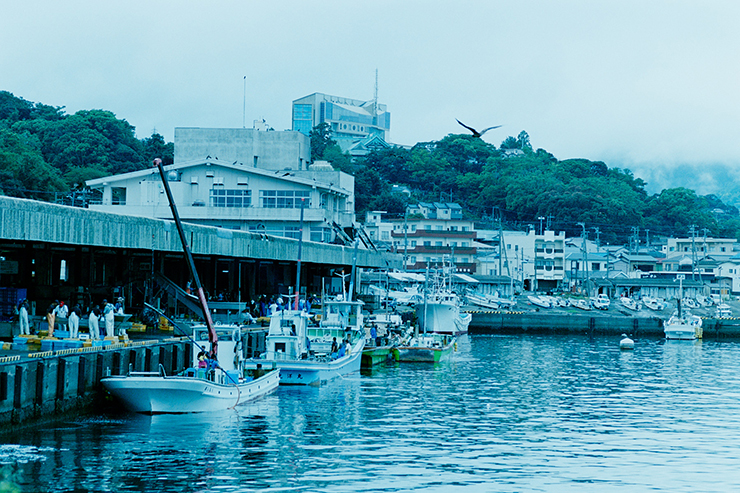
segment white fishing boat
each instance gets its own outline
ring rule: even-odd
[[[732,318],[732,310],[729,305],[724,303],[720,303],[715,310],[715,318]]]
[[[416,305],[416,314],[423,332],[432,333],[446,334],[454,336],[459,336],[468,332],[468,327],[472,319],[472,315],[468,313],[462,313],[458,296],[454,293],[447,291],[438,291],[427,297],[425,301]]]
[[[178,232],[189,270],[194,282],[200,303],[205,325],[194,329],[193,344],[193,366],[178,375],[168,376],[161,364],[156,372],[132,371],[132,364],[127,375],[103,377],[101,384],[114,396],[135,412],[155,414],[164,413],[186,413],[225,410],[261,397],[274,390],[280,381],[280,370],[261,368],[246,369],[243,364],[244,359],[242,335],[239,326],[216,327],[213,323],[204,292],[199,278],[161,161],[157,159],[155,163],[159,170]],[[231,357],[218,361],[219,335],[222,340],[222,345]],[[201,368],[200,355],[208,353],[208,363],[206,368]],[[157,309],[148,305],[149,309]]]
[[[659,299],[647,297],[643,297],[642,301],[644,306],[651,310],[656,311],[662,311],[665,307],[665,303]]]
[[[584,299],[578,299],[576,300],[572,300],[571,302],[571,306],[586,311],[592,310],[592,307],[588,301]]]
[[[256,368],[247,370],[242,367],[243,356],[242,349],[244,347],[241,329],[237,326],[217,326],[215,328],[218,338],[218,345],[223,353],[236,355],[233,360],[218,361],[218,366],[211,369],[199,368],[197,356],[201,351],[208,353],[211,347],[208,336],[208,329],[204,327],[194,329],[192,366],[178,375],[167,375],[161,364],[156,372],[141,372],[129,371],[127,375],[117,376],[108,376],[101,379],[101,383],[112,396],[121,401],[130,411],[148,414],[209,412],[229,409],[265,396],[277,388],[280,380],[280,370]]]
[[[638,302],[628,297],[620,297],[620,302],[622,306],[632,311],[638,311],[640,306]]]
[[[291,310],[282,310],[272,316],[266,342],[266,352],[258,358],[253,358],[245,362],[245,367],[252,369],[271,367],[281,369],[281,385],[316,385],[342,375],[359,371],[365,340],[363,329],[362,302],[337,300],[324,301],[321,320],[318,326],[308,326],[309,316],[305,311]],[[336,341],[336,352],[332,348],[332,343]]]
[[[431,287],[425,286],[423,301],[415,305],[415,309],[420,331],[424,333],[436,333],[457,336],[467,334],[472,315],[468,313],[462,313],[460,298],[452,291],[451,273],[453,269],[452,265],[445,265],[441,270],[436,272]],[[427,270],[426,277],[428,284],[429,280],[429,270]]]
[[[548,298],[541,296],[533,295],[529,295],[528,298],[529,302],[534,305],[541,308],[552,308],[552,303]]]
[[[488,309],[493,310],[499,310],[499,303],[493,300],[487,296],[474,294],[467,294],[466,297],[468,303],[479,307]]]
[[[679,309],[666,321],[664,321],[664,331],[666,339],[688,340],[701,339],[703,335],[702,320],[699,316],[693,315],[688,311],[683,312]]]

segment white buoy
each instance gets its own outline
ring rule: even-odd
[[[620,342],[620,349],[623,350],[630,350],[634,349],[634,341],[627,336],[626,334],[622,334],[622,338]]]

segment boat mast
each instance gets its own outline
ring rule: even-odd
[[[196,270],[193,258],[184,233],[180,219],[172,194],[164,169],[161,158],[157,158],[153,160],[159,171],[173,216],[180,238],[188,266],[196,288],[208,331],[213,358],[217,360],[218,339],[213,324],[203,288]]]

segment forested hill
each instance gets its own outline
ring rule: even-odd
[[[4,195],[42,200],[57,200],[67,192],[81,188],[86,180],[150,167],[154,157],[161,157],[167,165],[173,162],[174,146],[157,133],[146,139],[136,139],[134,127],[124,120],[118,119],[112,112],[103,110],[83,110],[71,115],[65,114],[64,108],[29,102],[6,91],[0,91],[0,192]]]
[[[629,170],[609,167],[603,162],[580,159],[559,160],[543,149],[534,150],[525,132],[505,140],[497,147],[470,135],[449,135],[438,141],[417,144],[411,149],[398,147],[372,152],[365,158],[353,162],[340,151],[324,124],[311,131],[312,158],[329,160],[334,166],[355,176],[356,190],[355,209],[361,219],[367,210],[384,210],[400,218],[408,202],[439,201],[460,203],[467,217],[491,229],[500,217],[505,227],[526,230],[530,225],[548,221],[552,228],[576,236],[586,227],[590,238],[595,239],[597,227],[601,243],[625,243],[637,230],[642,244],[647,235],[688,237],[692,228],[699,240],[703,236],[740,238],[740,217],[737,208],[725,204],[713,195],[699,196],[692,190],[681,188],[667,189],[658,194],[647,194],[644,181],[633,177]],[[157,133],[145,139],[136,139],[133,126],[106,110],[86,110],[67,115],[63,108],[30,102],[0,90],[0,193],[11,196],[54,201],[83,186],[85,180],[147,168],[155,157],[162,157],[166,165],[172,162],[174,147]],[[392,184],[405,185],[411,192],[411,197],[390,191]]]
[[[641,244],[660,236],[689,237],[692,227],[698,242],[705,236],[740,238],[740,216],[736,207],[727,205],[714,195],[700,196],[687,188],[673,188],[651,195],[646,192],[644,182],[626,169],[610,168],[603,162],[584,159],[559,160],[544,149],[534,150],[525,131],[515,137],[507,137],[498,148],[470,135],[449,135],[438,141],[417,144],[411,149],[397,147],[370,153],[364,160],[353,163],[339,157],[332,145],[322,144],[323,156],[356,176],[356,210],[359,214],[371,210],[385,210],[402,217],[405,203],[398,194],[392,194],[390,184],[404,184],[412,191],[411,201],[459,202],[467,216],[490,228],[495,228],[500,217],[505,227],[524,230],[547,221],[555,231],[567,231],[568,236],[581,234],[585,226],[590,240],[598,238],[604,244],[627,244],[630,236],[637,236]],[[318,126],[313,133],[314,140],[322,140]],[[324,132],[323,140],[330,139]]]

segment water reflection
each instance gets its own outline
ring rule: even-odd
[[[673,491],[730,491],[740,486],[735,470],[740,448],[740,346],[733,343],[637,340],[634,352],[619,351],[618,339],[563,336],[475,336],[459,345],[452,361],[439,365],[396,365],[339,379],[320,387],[283,387],[262,401],[228,412],[177,416],[124,415],[83,418],[10,435],[4,438],[2,480],[25,491],[306,491],[538,491],[570,491],[667,489]]]

